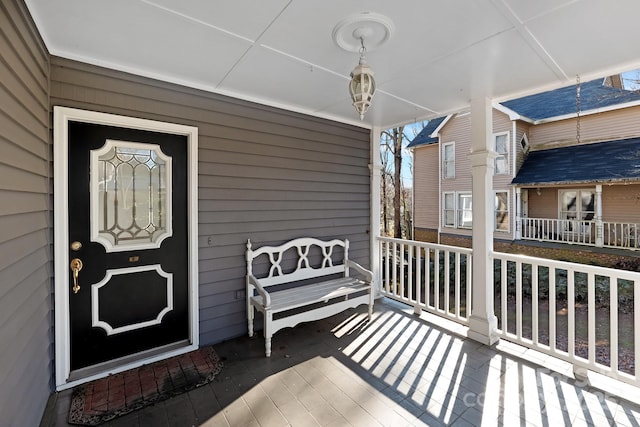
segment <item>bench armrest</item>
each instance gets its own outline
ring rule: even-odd
[[[351,260],[347,260],[346,265],[350,268],[352,268],[365,277],[369,283],[373,283],[373,273],[359,264]]]
[[[248,275],[248,283],[254,286],[259,294],[262,296],[265,308],[268,308],[271,304],[271,299],[270,295],[264,288],[260,282],[256,277],[252,275]],[[248,293],[247,297],[249,298],[253,296]]]

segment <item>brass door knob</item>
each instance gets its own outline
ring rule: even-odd
[[[82,261],[77,258],[75,258],[71,261],[70,266],[71,271],[72,269],[73,275],[74,285],[72,289],[74,293],[78,293],[80,289],[78,282],[79,271],[82,269],[83,265]]]

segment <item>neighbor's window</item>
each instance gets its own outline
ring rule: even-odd
[[[458,193],[458,206],[457,204],[458,221],[457,226],[460,228],[472,228],[472,195],[469,193]]]
[[[593,219],[595,215],[595,189],[586,189],[582,190],[565,190],[559,192],[560,206],[559,219],[565,219],[572,220],[576,219],[589,221]]]
[[[455,227],[455,193],[443,193],[443,221],[445,227]]]
[[[509,222],[508,199],[508,192],[498,191],[495,195],[495,230],[500,231],[509,232]]]
[[[509,133],[507,131],[506,133],[494,134],[494,150],[497,154],[495,161],[495,174],[508,174],[509,155],[508,148]]]
[[[443,145],[442,158],[442,164],[443,178],[455,178],[455,144],[452,142]]]

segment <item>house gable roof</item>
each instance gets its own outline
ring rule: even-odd
[[[562,88],[507,101],[500,104],[518,114],[534,121],[538,121],[566,115],[576,114],[576,84]],[[585,112],[591,110],[601,109],[625,103],[640,102],[640,93],[612,87],[604,84],[604,79],[597,79],[580,84],[580,111]]]
[[[596,183],[640,181],[640,138],[628,139],[578,145],[560,148],[530,152],[512,183],[520,186],[525,185],[580,183]]]
[[[440,126],[443,122],[448,116],[443,116],[430,120],[420,133],[408,144],[407,148],[414,148],[418,146],[428,145],[438,143],[438,138],[431,136]]]

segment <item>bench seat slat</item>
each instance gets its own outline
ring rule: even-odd
[[[292,309],[316,303],[362,291],[366,291],[370,289],[370,284],[361,280],[354,278],[346,277],[300,286],[293,288],[270,293],[271,299],[271,311],[275,313]],[[262,296],[258,295],[251,297],[252,301],[259,306],[263,306]]]

